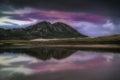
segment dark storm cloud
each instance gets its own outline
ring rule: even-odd
[[[16,8],[30,7],[35,8],[41,9],[52,10],[67,11],[83,12],[87,12],[92,13],[99,14],[107,16],[118,17],[120,16],[119,7],[120,9],[119,0],[2,0],[0,3],[1,4],[5,4],[14,6]]]

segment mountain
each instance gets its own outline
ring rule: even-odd
[[[81,37],[85,37],[85,36],[81,34],[76,30],[70,26],[66,24],[58,22],[53,24],[52,24],[48,22],[44,21],[45,22],[41,22],[37,24],[24,28],[14,29],[10,29],[4,30],[6,29],[0,29],[0,39],[28,39],[43,38],[66,38]]]

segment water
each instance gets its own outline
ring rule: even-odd
[[[0,80],[120,80],[120,53],[118,52],[115,53],[111,52],[102,52],[88,51],[74,50],[56,49],[40,48],[34,49],[25,48],[21,49],[0,49]]]

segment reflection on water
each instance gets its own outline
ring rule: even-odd
[[[1,53],[7,52],[12,53],[22,54],[26,54],[30,56],[35,57],[42,60],[47,60],[51,58],[60,59],[64,58],[69,56],[75,52],[75,50],[62,50],[56,49],[58,50],[54,49],[40,48],[30,48],[32,49],[26,48],[22,48],[24,49],[2,49],[0,52]]]
[[[78,51],[73,50],[55,49],[40,48],[34,49],[30,49],[25,48],[21,49],[1,49],[0,52],[0,80],[120,80],[120,54],[118,53],[115,54],[111,52],[107,53],[82,51],[78,50]]]

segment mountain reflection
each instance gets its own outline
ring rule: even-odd
[[[14,49],[16,48],[12,49],[6,48],[8,49],[0,49],[0,53],[9,52],[9,53],[20,54],[18,53],[23,54],[27,54],[27,55],[35,57],[42,60],[47,60],[52,58],[56,59],[60,60],[58,59],[63,59],[71,55],[75,52],[77,51],[73,50],[69,50],[61,49],[63,50],[59,49],[55,49],[41,48],[26,48],[16,49],[18,48]]]
[[[115,54],[111,52],[104,53],[102,52],[93,52],[83,51],[77,50],[79,51],[60,49],[41,48],[20,48],[13,49],[9,48],[11,49],[0,49],[0,80],[82,80],[120,80],[119,73],[120,75],[120,54],[117,53]],[[110,79],[110,78],[114,78],[115,79]]]

